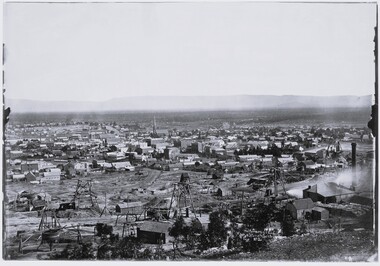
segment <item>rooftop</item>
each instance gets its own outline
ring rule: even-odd
[[[142,231],[154,232],[161,233],[166,233],[168,232],[170,227],[171,227],[171,224],[166,222],[165,222],[146,221],[145,222],[139,225],[138,228]]]

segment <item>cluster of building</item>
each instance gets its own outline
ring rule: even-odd
[[[114,123],[73,123],[69,125],[60,123],[43,124],[7,125],[5,148],[6,156],[6,181],[35,183],[54,182],[75,177],[82,178],[96,172],[115,172],[136,171],[137,175],[144,167],[165,171],[174,171],[184,170],[198,172],[206,172],[216,181],[235,179],[240,176],[247,178],[248,182],[242,183],[234,182],[215,187],[212,181],[208,187],[201,188],[207,195],[211,191],[218,200],[232,194],[236,195],[244,191],[256,191],[262,188],[267,189],[266,196],[286,208],[295,220],[327,220],[332,214],[345,213],[355,217],[368,210],[369,204],[357,204],[352,202],[345,205],[339,204],[347,197],[353,198],[354,187],[345,187],[335,183],[322,183],[304,188],[302,198],[296,199],[282,196],[276,191],[280,181],[287,183],[303,180],[308,175],[352,167],[367,167],[373,160],[374,154],[370,152],[357,160],[355,151],[349,152],[341,147],[345,145],[351,148],[351,142],[372,142],[371,135],[367,128],[342,127],[338,128],[301,126],[277,127],[250,127],[231,125],[225,122],[219,127],[210,127],[206,130],[196,129],[192,130],[158,129],[154,118],[152,127],[121,126]],[[150,220],[134,226],[128,231],[149,243],[166,242],[169,237],[168,233],[171,223]],[[124,202],[116,205],[115,212],[119,215],[147,215],[149,210],[144,202]],[[40,201],[49,202],[36,195],[28,197],[19,196],[15,203],[25,207],[29,210],[38,210]],[[166,198],[154,206],[156,210],[160,209],[170,218],[169,214],[173,206],[173,199]],[[208,223],[208,215],[197,217],[205,227]],[[277,179],[275,170],[282,173],[282,177]],[[184,216],[189,217],[189,208]],[[274,185],[273,189],[268,189],[269,185]],[[182,171],[182,177],[187,177]]]
[[[344,169],[350,162],[350,158],[339,156],[332,158],[332,154],[340,153],[341,149],[339,141],[350,141],[371,142],[371,135],[367,128],[338,128],[292,127],[286,128],[256,127],[232,127],[226,122],[219,128],[210,128],[206,130],[183,131],[168,129],[158,129],[154,120],[153,127],[148,128],[122,127],[114,123],[102,124],[79,123],[71,125],[63,125],[59,123],[43,124],[8,125],[6,134],[7,138],[5,143],[7,171],[6,179],[16,181],[54,181],[79,175],[87,175],[92,171],[133,171],[138,166],[145,166],[167,171],[174,170],[198,168],[199,171],[213,168],[216,164],[222,173],[245,171],[249,168],[269,168],[279,164],[286,168],[296,168],[303,171],[315,172],[322,168],[340,167]]]

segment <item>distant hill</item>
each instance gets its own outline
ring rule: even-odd
[[[12,111],[16,113],[33,112],[68,112],[107,111],[148,111],[155,110],[159,111],[192,110],[238,110],[261,109],[312,108],[369,108],[372,103],[372,96],[368,95],[364,96],[302,96],[286,95],[282,96],[260,95],[234,95],[230,96],[151,96],[129,97],[117,98],[101,102],[77,101],[56,101],[52,102],[17,99],[5,99],[5,107],[10,106]]]

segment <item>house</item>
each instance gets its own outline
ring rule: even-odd
[[[321,220],[325,220],[329,219],[329,211],[326,209],[321,207],[317,207],[317,206],[313,208],[312,207],[311,219],[316,221]]]
[[[207,230],[210,223],[210,221],[209,214],[200,213],[202,214],[196,216],[198,217],[196,218],[201,224],[205,231],[206,230]]]
[[[182,139],[181,141],[180,139],[181,151],[185,151],[191,146],[194,141],[195,143],[195,140],[193,139]]]
[[[156,133],[158,137],[164,137],[169,135],[169,130],[167,129],[156,129]]]
[[[169,144],[170,143],[163,142],[165,143],[157,143],[152,145],[152,149],[153,148],[159,153],[164,153],[164,151]]]
[[[227,188],[221,188],[219,187],[216,192],[216,196],[221,197],[228,196],[226,195],[230,194]]]
[[[77,173],[80,173],[89,172],[89,164],[86,162],[79,162],[74,164],[74,168]]]
[[[36,181],[37,180],[36,175],[31,172],[28,172],[25,176],[26,181],[28,182],[32,181]]]
[[[323,203],[335,203],[335,202],[347,199],[351,197],[355,194],[355,192],[345,187],[332,182],[329,182],[325,183],[321,183],[310,186],[306,189],[303,190],[303,198],[310,198],[313,202],[319,201]]]
[[[125,153],[123,152],[110,152],[106,153],[106,156],[105,156],[108,161],[113,162],[122,160],[126,159]]]
[[[318,168],[318,166],[314,161],[310,160],[305,160],[307,161],[303,161],[298,164],[301,169],[301,171],[310,172],[315,172]]]
[[[242,162],[249,162],[261,159],[261,156],[257,155],[239,155],[238,158],[239,161]]]
[[[62,156],[63,155],[63,151],[61,150],[52,150],[52,154],[55,156]]]
[[[140,154],[147,155],[152,154],[154,152],[154,148],[150,147],[145,147],[147,148],[137,148],[134,150],[138,153],[136,154],[142,155]]]
[[[108,172],[119,171],[134,171],[135,169],[135,167],[131,165],[132,164],[128,161],[126,162],[119,162],[107,163],[103,163],[101,164],[104,169]]]
[[[50,169],[50,171],[42,173],[41,182],[52,181],[58,181],[60,180],[61,170],[59,169]]]
[[[269,142],[265,140],[261,140],[263,141],[250,141],[246,144],[249,145],[255,148],[256,149],[267,150],[269,145]]]
[[[171,171],[175,171],[182,170],[183,168],[183,163],[177,163],[173,164],[169,164],[169,170]]]
[[[10,151],[10,159],[17,159],[22,157],[23,153],[22,151]]]
[[[66,175],[71,177],[76,175],[75,164],[72,162],[68,162],[67,164],[63,166],[63,170]]]
[[[174,147],[168,147],[164,149],[164,158],[167,160],[173,160],[180,152],[180,150],[178,148]]]
[[[267,184],[268,182],[268,177],[272,175],[261,175],[263,176],[255,177],[250,178],[250,179],[247,183],[247,185],[259,185],[263,186]]]
[[[325,158],[326,156],[326,148],[313,148],[315,149],[310,149],[305,151],[304,153],[307,158],[310,159],[317,160],[315,159]]]
[[[139,201],[140,202],[129,202],[121,203],[117,204],[115,209],[116,213],[132,215],[139,215],[143,213],[144,211],[144,207],[143,209],[144,204],[143,203]]]
[[[14,182],[15,181],[25,181],[25,175],[23,174],[13,174],[12,178]]]
[[[150,146],[157,144],[166,142],[165,141],[165,139],[163,138],[151,138],[147,139],[147,143],[149,147]]]
[[[237,142],[228,142],[227,144],[226,142],[225,148],[226,150],[230,150],[232,149],[234,150],[238,148],[238,146]]]
[[[217,171],[218,172],[214,172],[212,175],[212,179],[223,179],[224,175],[224,173],[223,172]]]
[[[280,165],[287,166],[292,165],[294,162],[294,158],[290,156],[286,156],[282,155],[284,156],[277,158],[278,162],[282,164]]]
[[[39,170],[39,166],[38,162],[26,162],[21,164],[21,172],[23,173],[28,172],[30,171],[35,172]]]
[[[226,155],[226,150],[223,148],[217,147],[213,147],[212,149],[211,147],[211,152],[213,156],[218,157],[216,156],[221,156]]]
[[[195,161],[193,162],[200,160],[199,156],[197,154],[185,153],[180,153],[182,154],[178,154],[177,156],[180,162],[191,162]]]
[[[309,198],[305,198],[303,199],[298,199],[291,202],[288,202],[285,207],[290,213],[293,218],[297,220],[305,218],[305,214],[306,216],[308,212],[310,215],[312,211],[312,207],[313,209],[315,205],[313,201]]]
[[[140,243],[153,244],[164,244],[168,243],[170,238],[169,234],[169,230],[171,226],[171,224],[166,222],[146,221],[141,224],[137,225],[137,238],[142,242]]]
[[[221,164],[220,164],[223,170],[228,169],[234,169],[237,165],[238,167],[239,163],[235,161],[227,161],[229,162],[225,162]]]

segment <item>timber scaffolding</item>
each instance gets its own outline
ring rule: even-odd
[[[79,224],[68,226],[60,227],[62,226],[52,227],[48,228],[41,231],[37,231],[27,234],[25,232],[21,232],[17,234],[18,246],[18,252],[22,254],[24,250],[29,249],[30,251],[32,247],[36,247],[37,252],[43,244],[49,244],[49,250],[52,252],[53,244],[58,242],[61,243],[72,243],[70,242],[83,243],[84,237],[88,237],[95,238],[97,235],[96,230],[98,223],[93,224]],[[136,231],[134,227],[129,224],[123,224],[123,230],[122,237],[127,236],[134,236]]]
[[[190,185],[190,178],[188,174],[187,173],[183,173],[180,178],[180,182],[174,184],[174,187],[172,196],[170,204],[167,215],[168,218],[171,218],[171,212],[173,207],[173,217],[181,215],[183,215],[183,209],[185,209],[185,213],[186,217],[189,217],[189,209],[190,207],[196,219],[196,211],[195,211],[193,202],[192,197]]]
[[[80,208],[85,209],[93,209],[100,213],[102,212],[97,201],[97,195],[93,190],[93,183],[92,179],[86,181],[78,180],[78,182],[76,188],[73,201],[74,201],[76,208],[76,210],[79,210]]]

